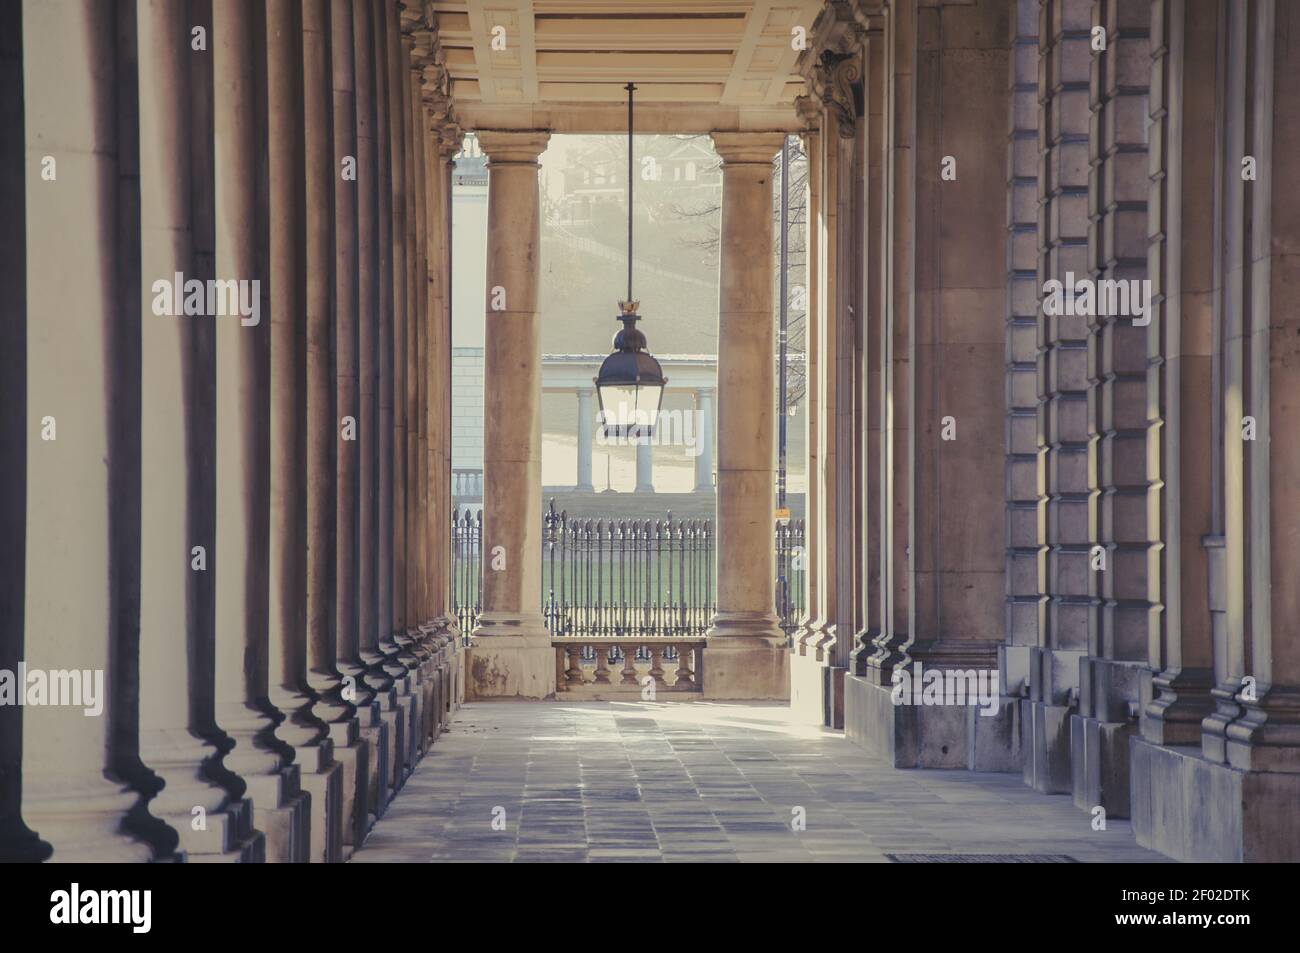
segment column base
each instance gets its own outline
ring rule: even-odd
[[[1132,791],[1132,826],[1139,844],[1185,862],[1300,862],[1300,816],[1295,807],[1300,801],[1300,774],[1242,770],[1208,760],[1196,746],[1165,747],[1135,736],[1129,744]]]
[[[465,692],[467,700],[494,698],[548,699],[554,697],[556,691],[555,672],[555,650],[539,613],[532,617],[485,612],[472,636],[472,643],[466,652],[467,674]]]
[[[276,773],[245,777],[248,798],[252,801],[254,827],[264,836],[266,863],[302,863],[308,860],[310,833],[310,796],[301,792],[299,785],[299,766],[291,765]]]
[[[1070,719],[1070,736],[1073,800],[1077,808],[1089,812],[1098,806],[1103,807],[1107,817],[1128,818],[1130,813],[1129,743],[1136,733],[1136,725],[1131,722],[1109,722],[1073,714]]]
[[[1068,794],[1073,792],[1073,770],[1071,762],[1070,733],[1070,719],[1074,712],[1074,708],[1030,700],[1022,700],[1020,704],[1021,724],[1021,745],[1024,753],[1023,772],[1024,783],[1040,793],[1051,794]]]
[[[893,686],[880,685],[870,676],[847,675],[844,680],[844,725],[846,738],[897,768],[932,768],[1015,773],[1022,767],[1017,699],[1000,695],[991,711],[976,704],[957,705],[895,704]]]
[[[702,692],[705,699],[754,700],[788,700],[790,696],[790,658],[784,633],[780,630],[773,613],[719,612],[706,635]]]
[[[368,829],[367,820],[369,812],[369,744],[361,734],[360,717],[330,723],[331,738],[333,742],[335,759],[341,770],[341,791],[342,841],[340,852],[341,859],[346,861],[354,848],[361,844]]]
[[[53,852],[48,862],[107,863],[148,862],[154,860],[154,851],[149,844],[134,837],[122,824],[139,799],[137,793],[102,776],[81,782],[81,779],[52,778],[48,784],[29,778],[24,779],[22,814],[26,823]]]
[[[844,684],[847,668],[830,665],[826,659],[819,659],[816,652],[802,653],[797,646],[789,651],[789,686],[792,719],[800,723],[840,729],[844,727]]]
[[[308,848],[308,863],[336,863],[341,861],[343,833],[342,796],[342,773],[333,756],[332,744],[327,740],[322,745],[295,748],[295,759],[300,765],[300,782],[303,790],[310,795],[310,822]]]

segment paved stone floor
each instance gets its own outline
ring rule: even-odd
[[[1106,832],[1092,831],[1090,815],[1075,808],[1068,797],[1035,794],[1015,775],[896,770],[870,758],[839,733],[790,723],[786,707],[773,704],[599,702],[479,703],[465,705],[354,856],[354,862],[482,861],[887,862],[889,853],[1064,854],[1078,861],[1149,862],[1165,858],[1137,847],[1128,821],[1110,819]],[[801,810],[807,826],[798,833],[791,826]]]

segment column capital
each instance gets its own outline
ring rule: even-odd
[[[715,395],[716,387],[711,385],[706,385],[694,388],[697,397],[702,398],[711,398]]]
[[[785,134],[780,132],[713,132],[711,135],[715,149],[726,165],[770,164],[784,143]]]
[[[589,399],[595,395],[595,387],[594,386],[580,386],[575,388],[576,394],[580,397]]]
[[[492,165],[521,164],[537,164],[540,154],[545,150],[551,134],[549,130],[504,131],[498,130],[478,130],[476,134],[480,147],[488,157],[490,169]]]

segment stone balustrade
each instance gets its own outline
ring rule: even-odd
[[[658,692],[701,694],[703,689],[705,639],[676,637],[563,636],[550,639],[555,652],[557,693],[588,698],[602,698],[615,695],[635,695],[652,701]]]

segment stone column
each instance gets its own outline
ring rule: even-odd
[[[270,453],[269,700],[287,716],[274,730],[277,739],[292,747],[304,789],[311,793],[310,862],[337,862],[342,855],[341,772],[334,760],[329,728],[313,711],[316,696],[307,685],[306,580],[306,411],[305,216],[301,5],[287,0],[268,0],[266,7],[269,182],[270,380]]]
[[[1096,546],[1089,561],[1093,597],[1099,600],[1097,626],[1090,632],[1088,655],[1080,662],[1078,714],[1071,717],[1072,781],[1075,806],[1087,811],[1100,804],[1112,818],[1129,816],[1128,740],[1135,731],[1140,679],[1161,609],[1160,578],[1156,568],[1162,549],[1159,519],[1161,468],[1158,452],[1162,421],[1159,411],[1150,408],[1150,390],[1157,383],[1161,363],[1160,339],[1147,318],[1096,315],[1090,319],[1090,433],[1097,500]],[[1139,281],[1147,279],[1148,241],[1147,197],[1149,190],[1147,87],[1152,67],[1149,31],[1151,15],[1148,3],[1095,0],[1092,23],[1106,30],[1107,49],[1093,53],[1091,91],[1089,276],[1096,281]]]
[[[1199,146],[1216,138],[1217,15],[1212,0],[1173,1],[1153,5],[1151,31],[1155,62],[1150,110],[1151,214],[1158,219],[1148,256],[1154,293],[1153,330],[1162,337],[1161,401],[1163,409],[1163,541],[1162,625],[1150,641],[1151,684],[1140,726],[1142,737],[1158,745],[1200,744],[1202,720],[1213,711],[1214,664],[1211,619],[1206,594],[1211,578],[1209,552],[1202,540],[1221,537],[1221,525],[1216,525],[1214,493],[1219,481],[1221,451],[1216,446],[1212,404],[1216,389],[1213,343],[1215,336],[1215,232],[1211,197],[1216,186],[1214,152]]]
[[[111,475],[112,416],[104,405],[115,386],[112,335],[120,320],[116,251],[118,150],[115,114],[116,28],[113,6],[88,2],[22,4],[23,85],[28,91],[24,115],[27,147],[22,173],[26,181],[26,468],[25,587],[21,594],[25,623],[25,659],[27,672],[76,671],[88,706],[29,706],[22,710],[22,816],[62,861],[146,861],[153,850],[124,831],[121,822],[139,798],[115,772],[114,718],[129,702],[129,687],[114,680],[113,595]],[[56,181],[42,179],[48,156],[55,162]]]
[[[1001,690],[1006,697],[1024,697],[1028,690],[1031,651],[1038,644],[1039,624],[1037,444],[1038,400],[1036,357],[1040,292],[1037,280],[1038,248],[1038,46],[1039,0],[1016,0],[1012,21],[1008,153],[1007,209],[1006,392],[1006,579],[1004,642],[999,655]]]
[[[1091,595],[1090,550],[1095,535],[1095,502],[1089,482],[1088,383],[1088,320],[1079,316],[1048,317],[1041,312],[1041,293],[1045,282],[1088,273],[1088,157],[1091,0],[1042,0],[1039,34],[1039,257],[1036,281],[1040,295],[1038,356],[1038,541],[1039,644],[1030,652],[1029,699],[1022,708],[1025,782],[1044,794],[1072,791],[1069,722],[1077,696],[1079,661],[1087,652],[1089,631],[1096,622],[1096,603]]]
[[[394,359],[401,381],[395,381],[395,416],[401,419],[402,433],[395,443],[397,478],[401,483],[401,512],[394,515],[394,602],[401,611],[395,611],[395,640],[417,658],[421,668],[422,712],[418,744],[423,748],[428,743],[430,719],[433,713],[432,657],[413,610],[408,611],[406,600],[408,575],[406,535],[417,487],[413,479],[413,446],[409,432],[415,415],[416,340],[419,298],[415,280],[413,168],[412,137],[419,134],[418,126],[412,124],[410,70],[414,42],[410,34],[420,14],[404,7],[399,14],[395,6],[392,11],[397,19],[391,30],[393,53],[390,59],[390,98],[394,129],[398,137],[393,156],[394,182],[401,184],[401,195],[394,208],[395,277],[401,282],[403,332],[397,338]]]
[[[257,860],[263,839],[251,836],[252,804],[205,777],[204,762],[219,755],[204,733],[211,721],[211,646],[200,646],[199,609],[191,576],[209,571],[210,540],[196,535],[198,509],[205,503],[191,482],[200,463],[196,456],[196,322],[203,319],[182,314],[154,315],[152,286],[160,280],[170,285],[178,272],[189,278],[194,272],[191,230],[189,19],[176,4],[150,3],[138,6],[141,275],[141,401],[140,654],[140,757],[165,783],[149,804],[151,813],[168,823],[179,838],[179,849],[197,859]],[[197,806],[205,812],[206,829],[194,831],[193,811]]]
[[[359,207],[373,185],[373,168],[362,166],[358,89],[367,88],[369,42],[362,41],[366,0],[356,0],[350,5],[334,1],[331,8],[331,48],[334,100],[335,300],[337,319],[337,406],[339,431],[337,483],[337,665],[345,675],[344,698],[353,702],[361,713],[363,734],[369,746],[367,807],[377,816],[388,803],[397,738],[391,691],[378,692],[364,679],[366,664],[361,657],[360,570],[361,480],[364,418],[360,382],[361,361],[360,252]],[[349,166],[355,173],[350,179],[343,174]]]
[[[415,233],[414,260],[412,270],[414,279],[413,298],[416,306],[410,338],[410,363],[408,367],[408,443],[410,499],[407,515],[407,586],[408,626],[417,627],[423,620],[423,545],[424,507],[423,458],[424,411],[421,396],[423,392],[425,331],[427,309],[424,219],[425,138],[423,109],[419,102],[419,77],[413,73],[410,80],[414,100],[410,149],[413,154],[412,190],[414,199],[412,216]]]
[[[390,579],[392,610],[391,630],[399,645],[410,648],[405,604],[407,476],[407,452],[408,358],[414,355],[410,346],[411,324],[407,253],[407,142],[409,114],[408,60],[410,40],[401,36],[397,3],[388,3],[389,37],[388,83],[390,136],[391,200],[390,228],[392,249],[393,349],[392,399],[393,411],[393,501],[391,546],[392,560]]]
[[[365,680],[377,691],[389,743],[386,780],[390,790],[397,788],[403,775],[403,751],[407,749],[408,705],[398,702],[399,680],[406,675],[406,666],[387,664],[387,655],[380,650],[380,618],[378,577],[380,506],[380,258],[380,163],[377,138],[378,69],[376,63],[376,22],[374,5],[361,0],[352,7],[352,39],[356,84],[357,272],[359,279],[357,319],[361,416],[357,420],[360,459],[357,545],[360,566],[357,605],[357,642]]]
[[[868,663],[883,628],[881,580],[881,420],[883,367],[882,315],[886,307],[886,278],[884,269],[889,260],[885,245],[883,203],[883,171],[886,165],[885,98],[887,84],[885,34],[883,21],[868,19],[865,34],[859,38],[863,48],[864,118],[863,200],[866,208],[863,225],[860,281],[862,285],[863,337],[858,375],[864,419],[861,424],[860,491],[864,533],[860,582],[864,619],[848,664],[850,674],[846,676],[846,694],[854,686],[849,676],[865,676],[870,672]]]
[[[267,861],[302,861],[308,858],[309,799],[299,794],[300,770],[289,747],[271,735],[279,716],[268,711],[268,549],[269,497],[268,396],[265,382],[271,321],[235,315],[216,315],[216,535],[213,564],[216,577],[216,689],[218,721],[236,745],[225,757],[225,765],[243,777],[254,803],[256,826],[265,832]],[[216,203],[216,280],[259,283],[256,122],[253,5],[245,0],[213,5],[214,124]],[[261,306],[256,285],[249,290],[252,304]]]
[[[654,493],[653,472],[653,447],[652,438],[648,436],[636,437],[636,480],[635,491],[639,493]]]
[[[393,572],[398,460],[400,456],[395,428],[399,399],[398,352],[399,313],[404,304],[405,278],[399,275],[399,243],[395,226],[398,193],[401,111],[398,14],[396,0],[375,0],[376,92],[380,174],[380,200],[379,241],[380,248],[381,366],[380,391],[381,421],[381,492],[379,606],[380,649],[387,658],[392,673],[399,678],[408,722],[406,774],[411,771],[420,754],[424,708],[418,659],[394,625],[394,589]]]
[[[1215,114],[1223,109],[1218,4],[1213,0],[1172,0],[1152,5],[1151,34],[1153,65],[1150,110],[1149,266],[1153,292],[1151,329],[1164,360],[1157,373],[1163,421],[1160,458],[1163,465],[1161,596],[1164,609],[1148,643],[1149,683],[1141,688],[1140,737],[1129,742],[1131,817],[1139,844],[1190,860],[1189,813],[1182,804],[1190,789],[1183,768],[1195,762],[1175,749],[1201,745],[1202,723],[1214,724],[1214,636],[1223,594],[1222,554],[1222,445],[1220,341],[1219,233],[1214,198],[1220,175],[1239,180],[1238,168],[1216,169],[1222,147]]]
[[[839,110],[829,109],[823,114],[818,142],[820,148],[819,218],[809,226],[818,231],[818,256],[817,260],[818,312],[810,317],[817,322],[816,390],[817,459],[808,479],[817,483],[816,508],[809,515],[816,524],[817,572],[807,636],[803,641],[806,650],[818,663],[831,663],[836,639],[837,587],[839,580],[839,533],[846,530],[841,523],[837,443],[840,436],[838,379],[842,326],[849,318],[845,294],[846,278],[842,267],[847,256],[841,225],[848,193],[849,170],[844,162],[843,135],[853,136],[853,103],[844,93],[857,78],[861,65],[849,54],[834,52],[833,66],[820,67],[820,82],[829,97],[839,84]]]
[[[694,461],[694,491],[698,493],[712,493],[714,489],[713,469],[714,413],[713,406],[714,388],[702,387],[695,390],[695,408],[698,418],[698,425],[696,429],[696,455]]]
[[[0,338],[10,343],[0,353],[0,405],[12,409],[0,419],[0,452],[9,464],[0,469],[0,537],[10,542],[0,550],[0,668],[16,672],[24,653],[23,594],[25,583],[26,449],[30,427],[26,402],[27,261],[25,203],[28,158],[25,152],[23,71],[23,4],[0,5],[0,208],[5,208],[8,228],[0,229],[0,296],[9,305],[0,311]],[[50,850],[21,819],[22,756],[22,708],[8,705],[0,707],[0,861],[35,861],[48,857]]]
[[[809,313],[809,432],[815,448],[810,455],[807,547],[815,566],[809,582],[809,615],[791,656],[791,709],[801,721],[839,727],[843,717],[843,678],[855,632],[854,607],[858,580],[854,577],[857,506],[854,498],[856,459],[854,365],[861,262],[858,250],[862,200],[857,194],[860,183],[862,49],[848,21],[836,21],[821,52],[804,55],[810,95],[799,100],[798,109],[819,130],[807,137],[811,150],[808,173],[816,176],[817,203],[808,230],[815,235],[815,257],[809,258],[816,305]]]
[[[1294,305],[1294,290],[1300,283],[1300,199],[1288,176],[1300,147],[1300,53],[1293,39],[1300,33],[1300,11],[1288,3],[1257,3],[1249,54],[1255,91],[1250,104],[1248,154],[1256,158],[1257,177],[1249,194],[1249,223],[1242,268],[1248,271],[1251,292],[1248,321],[1243,321],[1241,347],[1247,385],[1242,388],[1243,416],[1252,418],[1256,430],[1252,439],[1241,419],[1227,418],[1223,440],[1241,447],[1246,499],[1242,530],[1247,540],[1243,587],[1248,595],[1245,611],[1246,676],[1253,679],[1254,690],[1238,692],[1242,715],[1223,732],[1228,766],[1246,773],[1241,860],[1295,860],[1300,857],[1300,831],[1294,823],[1294,805],[1300,793],[1300,638],[1300,587],[1295,584],[1295,567],[1300,564],[1300,441],[1296,440],[1295,413],[1300,401],[1299,314]],[[1236,383],[1230,368],[1229,389]]]
[[[821,115],[820,103],[811,95],[799,102],[811,127],[802,137],[807,164],[805,283],[806,288],[805,337],[806,371],[804,407],[806,467],[804,561],[804,612],[799,629],[793,634],[792,655],[809,654],[808,643],[813,641],[812,658],[816,658],[817,595],[821,568],[819,556],[820,525],[818,519],[821,491],[816,475],[820,472],[820,351],[822,295],[820,285],[822,246],[820,221],[822,214],[822,176],[823,160],[820,129]],[[792,709],[800,709],[800,681],[795,674],[792,678]]]
[[[918,60],[916,108],[925,125],[918,127],[916,163],[915,290],[911,336],[914,412],[911,472],[910,583],[912,654],[924,669],[974,670],[996,678],[1005,591],[1005,508],[1004,403],[995,397],[1004,387],[1006,266],[1006,158],[985,148],[989,128],[1005,127],[1009,100],[1009,8],[1003,0],[980,0],[968,6],[918,10]],[[1020,766],[1008,741],[1015,729],[1012,711],[991,717],[972,705],[954,712],[930,705],[895,706],[896,729],[909,720],[908,735],[899,730],[896,764],[988,770],[1012,770]]]
[[[539,156],[546,146],[550,133],[479,131],[478,140],[490,163],[484,375],[486,380],[484,413],[483,608],[469,654],[468,697],[516,696],[541,699],[555,693],[555,658],[540,610],[541,504],[540,481],[541,453],[541,364],[538,298],[540,279],[540,199],[537,173]]]
[[[882,212],[886,257],[882,265],[881,366],[880,447],[880,631],[864,677],[875,686],[892,686],[893,672],[911,665],[910,527],[911,435],[914,417],[911,348],[916,263],[914,241],[916,206],[917,79],[916,74],[917,10],[907,3],[886,19],[884,44],[886,93],[884,121]],[[854,727],[846,704],[846,733],[853,737]]]
[[[306,386],[306,591],[307,683],[314,698],[313,713],[326,724],[341,771],[342,856],[361,843],[367,829],[370,744],[361,731],[371,714],[344,697],[342,676],[337,666],[337,536],[337,469],[339,454],[339,415],[336,389],[334,188],[341,172],[331,148],[332,120],[331,9],[327,0],[304,0],[302,17],[304,94],[305,232]],[[340,38],[350,50],[350,29]]]
[[[594,491],[592,479],[592,460],[594,427],[593,402],[595,395],[594,387],[577,388],[578,408],[577,431],[577,479],[575,489],[581,491]]]
[[[440,357],[443,349],[444,275],[441,266],[445,236],[442,226],[444,193],[440,186],[442,161],[436,123],[427,126],[426,191],[426,261],[427,293],[424,377],[424,478],[425,508],[422,532],[425,554],[425,609],[421,622],[427,628],[433,624],[440,605],[437,581],[441,554],[434,543],[438,533],[440,510],[438,495],[442,432]]]
[[[379,317],[377,403],[378,411],[378,445],[377,486],[379,495],[378,544],[376,563],[376,603],[378,647],[385,656],[395,655],[398,649],[392,641],[392,550],[395,478],[394,467],[394,350],[396,311],[396,295],[391,222],[393,209],[389,69],[388,14],[393,0],[372,0],[372,22],[374,48],[375,148],[378,194],[376,248],[377,253],[376,296]]]
[[[788,698],[788,661],[774,609],[773,505],[775,488],[774,451],[775,325],[773,307],[774,270],[772,204],[772,162],[784,139],[780,133],[713,133],[714,145],[723,161],[723,201],[721,235],[719,349],[718,543],[717,608],[705,651],[705,691],[713,698]]]
[[[433,587],[432,620],[435,629],[444,633],[453,625],[450,602],[450,559],[448,536],[451,513],[451,421],[452,405],[451,382],[451,311],[452,187],[453,157],[459,151],[461,138],[452,118],[444,115],[438,131],[434,186],[438,192],[436,226],[439,230],[438,258],[435,264],[439,274],[439,311],[433,318],[439,323],[434,339],[437,345],[431,352],[430,400],[434,415],[429,427],[435,454],[430,470],[432,485],[430,495],[434,508],[430,539],[433,555],[430,580]],[[449,103],[444,99],[442,109]]]

